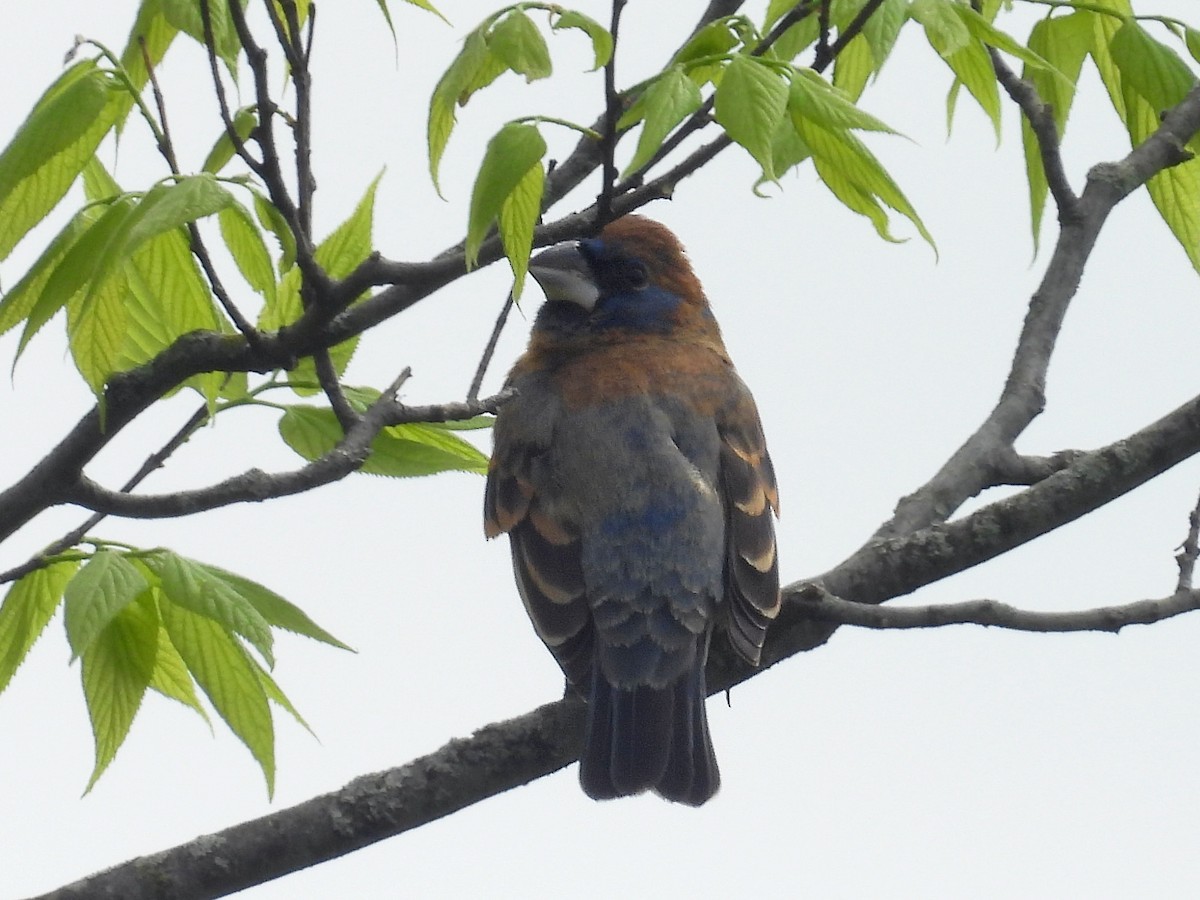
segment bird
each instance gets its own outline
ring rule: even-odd
[[[586,699],[586,724],[579,776],[584,793],[599,801],[651,791],[670,801],[700,807],[718,791],[720,777],[707,723],[705,666],[714,634],[723,634],[748,664],[759,664],[768,625],[781,609],[774,520],[780,510],[776,480],[754,399],[734,369],[710,306],[678,238],[663,224],[632,213],[607,224],[593,237],[554,245],[531,257],[529,271],[547,297],[532,326],[528,347],[512,368],[505,384],[514,394],[497,413],[484,499],[485,535],[508,534],[517,589],[536,631],[561,666],[569,685]]]

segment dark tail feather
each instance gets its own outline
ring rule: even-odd
[[[642,686],[627,690],[611,686],[597,670],[593,673],[585,747],[581,760],[580,780],[585,793],[597,800],[637,794],[652,789],[668,800],[698,806],[710,799],[719,787],[719,774],[707,727],[703,668],[698,666],[675,684],[660,690]]]
[[[705,700],[706,696],[704,667],[697,667],[675,686],[675,718],[671,754],[663,777],[654,788],[665,799],[693,806],[701,806],[718,791],[720,780],[719,771],[708,728]]]

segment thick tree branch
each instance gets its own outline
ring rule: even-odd
[[[1013,444],[1045,406],[1045,377],[1068,306],[1074,297],[1099,232],[1115,205],[1155,174],[1188,158],[1182,146],[1200,129],[1200,88],[1195,88],[1184,101],[1168,113],[1157,132],[1120,162],[1097,165],[1089,174],[1086,188],[1078,203],[1078,213],[1065,221],[1043,280],[1031,300],[1007,381],[997,404],[981,426],[925,485],[899,502],[894,516],[878,530],[876,537],[899,537],[948,518],[964,501],[984,489],[1003,482],[1005,461],[1014,453]]]
[[[191,900],[219,897],[345,854],[435,820],[487,798],[561,769],[577,758],[582,746],[584,704],[573,699],[550,703],[517,718],[483,727],[470,738],[451,741],[439,750],[400,767],[355,779],[342,789],[150,856],[135,859],[43,895],[36,900]]]

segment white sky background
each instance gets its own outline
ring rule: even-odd
[[[247,892],[248,897],[684,896],[945,897],[1192,897],[1200,884],[1199,617],[1107,635],[1021,635],[969,626],[914,632],[839,631],[826,646],[788,661],[709,705],[724,787],[701,811],[645,797],[597,805],[578,790],[575,767],[379,845]],[[220,722],[214,739],[193,712],[151,695],[113,766],[82,800],[93,752],[79,681],[57,618],[0,701],[0,897],[20,897],[309,798],[559,696],[562,677],[528,624],[510,577],[507,546],[481,537],[481,477],[458,474],[410,482],[359,476],[302,496],[164,522],[106,521],[96,533],[212,561],[275,588],[360,652],[354,655],[281,634],[275,675],[321,739],[278,716],[278,793],[269,804],[256,763]],[[964,92],[952,140],[945,142],[944,99],[951,77],[913,28],[862,103],[911,138],[869,138],[939,242],[941,261],[918,239],[892,246],[834,202],[807,165],[772,200],[753,197],[754,165],[734,150],[648,211],[681,235],[722,323],[731,352],[758,400],[781,483],[780,550],[785,581],[815,575],[847,556],[981,421],[1000,392],[1025,308],[1056,235],[1048,212],[1043,256],[1032,264],[1017,116],[1008,108],[1002,146]],[[494,2],[441,3],[454,28],[396,2],[400,65],[372,1],[325,3],[318,18],[314,71],[318,232],[323,236],[348,214],[375,173],[387,166],[377,205],[376,244],[388,257],[421,260],[462,237],[471,182],[486,138],[508,117],[550,111],[590,123],[602,92],[579,36],[560,36],[551,45],[562,82],[529,88],[510,75],[464,109],[441,171],[448,203],[435,198],[424,158],[425,103],[461,37]],[[1142,191],[1116,209],[1094,253],[1050,372],[1047,410],[1018,445],[1029,454],[1101,445],[1139,428],[1196,394],[1200,283]],[[1191,460],[1119,502],[1005,557],[917,593],[918,603],[992,597],[1036,610],[1079,609],[1170,593],[1177,577],[1173,557],[1200,487],[1200,461]],[[509,281],[504,263],[461,280],[365,338],[347,380],[381,387],[411,364],[406,401],[460,399]],[[0,136],[8,137],[52,78],[77,32],[121,48],[137,4],[50,0],[10,10],[0,37]],[[0,385],[4,486],[38,460],[92,402],[67,355],[56,319]],[[144,487],[152,492],[206,484],[253,465],[284,470],[300,462],[277,438],[270,411],[243,410],[199,435]],[[186,167],[198,167],[218,131],[203,56],[181,37],[162,70],[172,130]],[[618,67],[623,85],[646,75],[674,48],[703,5],[642,2],[628,6]],[[1094,74],[1087,74],[1067,133],[1067,172],[1078,190],[1088,165],[1123,155],[1128,144]],[[186,395],[129,428],[90,471],[114,487],[172,433],[197,402]],[[0,569],[17,563],[83,517],[70,508],[45,515],[2,549]],[[163,173],[139,120],[131,119],[117,176],[139,188]],[[487,386],[495,389],[528,333],[519,316],[510,324]],[[43,230],[0,269],[10,286],[49,236]],[[1163,0],[1137,6],[1200,21],[1195,3]],[[566,156],[574,137],[547,129],[554,156]],[[607,3],[579,0],[579,9],[607,21]],[[11,332],[0,343],[5,369],[17,342]]]

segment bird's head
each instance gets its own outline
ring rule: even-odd
[[[539,314],[535,330],[556,337],[618,335],[625,333],[690,333],[719,341],[719,332],[701,287],[677,238],[663,225],[640,216],[628,215],[609,224],[596,237],[552,246],[531,258],[528,271],[542,288],[548,301]]]

